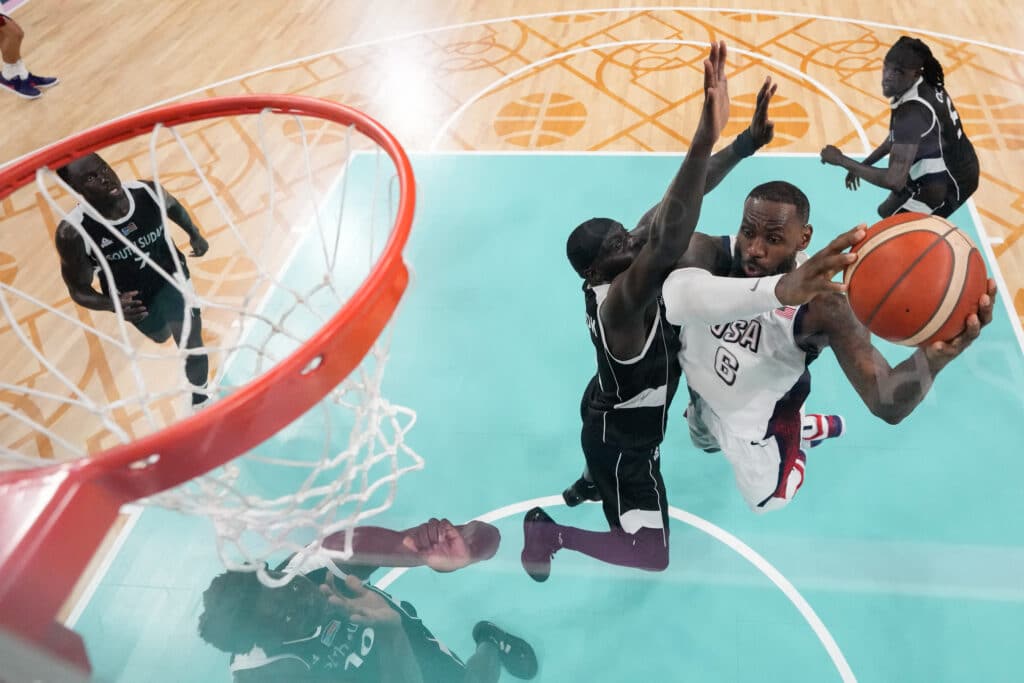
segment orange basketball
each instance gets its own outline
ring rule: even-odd
[[[848,286],[848,298],[855,315],[871,332],[889,341],[908,346],[918,346],[952,339],[964,329],[966,318],[975,311],[980,297],[986,290],[987,279],[985,265],[977,247],[967,235],[945,219],[920,213],[904,213],[887,218],[870,227],[864,239],[851,250],[860,256],[844,273],[844,281]]]

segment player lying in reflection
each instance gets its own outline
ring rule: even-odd
[[[418,617],[414,608],[363,582],[378,567],[408,567],[425,565],[439,572],[449,572],[493,557],[501,539],[497,528],[479,521],[457,526],[444,519],[433,519],[403,532],[375,527],[358,527],[353,532],[353,555],[346,563],[334,563],[346,578],[338,584],[321,559],[300,564],[297,556],[287,559],[272,576],[298,570],[299,574],[281,588],[267,588],[253,572],[228,571],[215,578],[203,596],[204,610],[199,623],[199,635],[208,643],[232,655],[231,668],[236,683],[283,681],[294,683],[308,681],[426,683],[481,683],[498,681],[502,666],[516,678],[534,678],[539,664],[530,644],[485,620],[476,624],[472,634],[478,648],[465,663],[438,641]],[[339,533],[325,539],[326,548],[342,550],[345,538]]]

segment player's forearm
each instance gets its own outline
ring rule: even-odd
[[[682,268],[674,271],[666,278],[662,290],[666,311],[666,320],[672,324],[722,324],[762,314],[782,306],[775,292],[782,275],[752,278],[719,277],[699,268]]]
[[[696,228],[704,194],[709,159],[713,143],[707,136],[696,136],[686,157],[654,214],[649,238],[649,242],[657,254],[670,263],[679,258],[685,251]]]
[[[867,405],[872,413],[890,424],[897,424],[912,413],[928,393],[937,374],[944,366],[931,361],[922,349],[918,350],[894,368],[881,367],[877,372],[877,385],[874,400]]]
[[[113,301],[111,297],[98,292],[90,286],[79,286],[75,287],[69,287],[69,293],[73,301],[78,305],[91,310],[113,312],[115,309]]]
[[[859,177],[861,179],[878,187],[894,191],[898,191],[904,187],[906,183],[906,178],[902,178],[902,182],[893,177],[888,168],[878,168],[858,162],[844,155],[840,160],[838,165]]]
[[[375,625],[374,630],[377,638],[381,641],[380,672],[380,683],[423,683],[422,672],[413,652],[411,645],[400,621],[399,622]]]
[[[368,575],[379,567],[411,567],[423,565],[423,561],[415,551],[411,550],[402,543],[408,531],[398,531],[374,526],[361,526],[352,530],[352,556],[344,561],[337,560],[336,564],[344,570],[361,576]],[[345,537],[343,531],[325,538],[324,547],[330,550],[341,551],[345,550]]]
[[[753,138],[748,127],[729,146],[712,155],[709,161],[705,189],[705,194],[711,192],[738,164],[741,160],[753,155],[759,147]]]
[[[865,158],[862,162],[863,165],[868,166],[873,166],[875,163],[889,154],[891,148],[891,144],[888,139],[880,145]]]
[[[200,232],[197,226],[193,222],[190,216],[184,207],[179,203],[175,201],[170,204],[167,209],[167,216],[178,225],[192,238],[200,236]]]

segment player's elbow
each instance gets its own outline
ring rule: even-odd
[[[905,189],[909,180],[908,170],[893,168],[891,166],[885,177],[885,187],[894,192],[900,192]]]
[[[906,416],[906,412],[895,410],[893,406],[877,405],[871,407],[871,412],[880,419],[890,425],[898,425]]]

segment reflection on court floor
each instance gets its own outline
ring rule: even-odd
[[[504,540],[495,559],[449,575],[411,569],[390,583],[389,592],[412,603],[435,634],[457,653],[472,652],[471,627],[478,619],[493,619],[533,641],[541,659],[540,681],[840,681],[834,658],[791,598],[749,559],[725,544],[734,535],[803,596],[859,681],[1015,680],[1019,672],[1009,669],[1024,625],[1024,539],[1019,445],[1024,439],[1024,355],[1002,302],[977,345],[942,372],[928,398],[911,417],[893,428],[870,415],[828,351],[811,366],[813,381],[808,410],[845,415],[850,432],[809,454],[806,484],[792,505],[777,513],[755,517],[742,503],[725,460],[690,447],[677,401],[662,455],[669,500],[678,511],[671,528],[671,564],[665,573],[651,574],[614,568],[575,554],[556,554],[549,582],[536,585],[519,566],[524,502],[557,493],[580,474],[578,398],[594,369],[578,280],[564,258],[565,238],[573,226],[592,216],[613,216],[629,226],[658,199],[681,158],[674,156],[449,155],[414,156],[421,199],[408,255],[416,280],[397,316],[385,394],[420,413],[409,443],[428,461],[425,469],[401,480],[397,502],[374,522],[400,528],[437,514],[459,521],[491,512]],[[187,680],[230,681],[226,658],[195,635],[202,591],[219,567],[206,524],[164,512],[144,512],[78,621],[100,680],[179,681],[184,673],[167,662],[188,662]],[[879,193],[838,191],[815,158],[759,156],[745,162],[705,200],[700,230],[715,235],[735,232],[746,191],[770,178],[794,181],[811,199],[812,249],[858,222],[873,221]],[[599,507],[551,507],[554,519],[593,529],[604,528]],[[982,237],[968,210],[952,218],[980,244]],[[283,452],[303,449],[301,429],[275,446]],[[903,347],[882,346],[891,363],[909,354]],[[725,535],[693,527],[694,520],[707,520]]]

